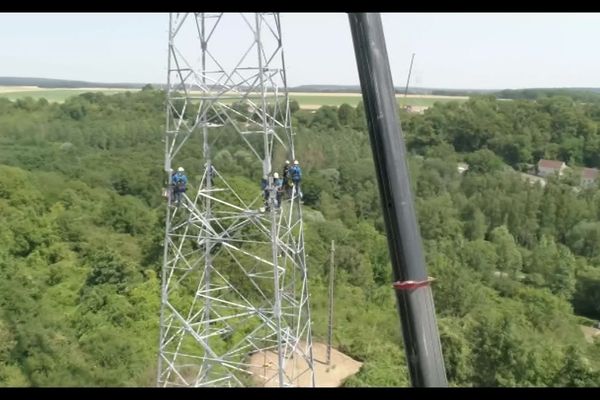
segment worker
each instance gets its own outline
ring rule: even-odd
[[[289,176],[290,160],[286,160],[283,169],[282,178],[283,176],[283,185],[285,188],[288,184]]]
[[[294,186],[295,186],[295,192],[302,198],[303,195],[301,189],[300,182],[301,184],[302,174],[301,169],[298,160],[294,160],[293,166],[290,167],[289,172],[292,181]]]
[[[172,191],[173,193],[172,186],[173,185],[163,188],[162,194],[164,198],[168,201],[170,201],[170,200],[173,196]],[[168,172],[168,176],[170,177],[173,176],[173,170],[171,167]],[[167,180],[167,185],[169,185],[169,183]]]
[[[208,169],[207,174],[207,181],[210,180],[210,185],[213,186],[214,184],[214,180],[213,180],[216,174],[216,171],[213,165],[212,164],[208,165],[208,163],[205,163],[204,165],[205,169]],[[206,168],[209,166],[211,168]]]
[[[283,179],[280,178],[278,173],[276,171],[273,175],[274,181],[274,187],[276,191],[276,202],[275,206],[276,208],[280,208],[281,204],[281,200],[284,189],[283,183]]]
[[[181,199],[182,193],[186,193],[186,186],[188,181],[186,176],[184,173],[184,167],[179,167],[176,173],[172,175],[172,184],[173,194],[178,206],[181,204]]]
[[[264,201],[264,208],[260,211],[268,211],[269,209],[268,205],[269,193],[269,189],[268,176],[263,174],[263,178],[261,180],[261,188],[262,194]]]

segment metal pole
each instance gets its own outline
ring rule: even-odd
[[[278,379],[280,388],[285,385],[284,370],[284,365],[281,322],[281,296],[280,279],[278,261],[278,233],[277,229],[278,225],[276,212],[274,206],[276,201],[275,197],[274,180],[271,174],[271,154],[268,137],[267,112],[266,91],[264,74],[261,35],[261,17],[260,13],[255,13],[256,33],[256,39],[258,59],[259,76],[262,94],[262,114],[264,131],[263,135],[264,149],[263,174],[268,176],[269,197],[267,203],[270,209],[271,227],[272,252],[274,281],[274,315],[277,328]]]
[[[206,113],[203,113],[202,120],[203,153],[205,164],[205,189],[209,196],[212,196],[212,162],[209,143],[208,119]],[[209,292],[211,288],[211,279],[212,261],[211,252],[213,244],[209,235],[205,240],[205,270],[204,283],[205,291]],[[202,81],[203,85],[206,86],[206,58],[208,41],[206,35],[205,23],[206,21],[205,14],[201,12],[201,35],[200,40],[202,55],[201,65]],[[211,298],[206,296],[204,310],[204,335],[208,336],[210,332]],[[212,202],[210,197],[206,197],[204,207],[205,207],[206,219],[210,221],[212,217]],[[205,374],[206,376],[213,365],[208,364]]]
[[[333,304],[334,282],[334,258],[335,252],[334,239],[331,242],[331,256],[330,260],[329,281],[329,311],[328,334],[327,362],[329,366],[331,363],[331,350],[332,346],[333,324]]]
[[[415,55],[415,53],[413,53],[411,59],[410,67],[409,68],[409,72],[406,85],[404,96],[406,99],[407,95],[409,84],[412,68]]]
[[[166,283],[168,258],[168,245],[170,226],[171,225],[169,209],[171,205],[172,189],[171,163],[168,155],[169,141],[167,137],[170,129],[169,121],[170,121],[168,112],[170,105],[168,101],[166,105],[167,115],[165,125],[165,160],[164,169],[167,174],[167,209],[165,221],[165,233],[163,241],[163,264],[161,274],[161,297],[159,327],[160,331],[159,338],[157,375],[156,382],[158,388],[161,384],[161,375],[163,362],[162,355],[162,345],[165,334],[165,304],[168,293],[168,288]],[[172,18],[172,14],[169,14],[169,32],[168,53],[167,76],[167,99],[169,98],[168,94],[171,90],[170,80],[171,64],[172,38],[173,32],[172,27],[173,23]]]
[[[392,266],[395,280],[401,283],[413,281],[421,284],[409,290],[397,290],[396,294],[410,376],[414,387],[447,387],[447,382],[431,290],[427,282],[427,276],[421,238],[411,194],[405,147],[399,120],[381,19],[379,13],[351,13],[349,17],[369,131],[385,222]]]
[[[300,271],[301,280],[303,283],[302,293],[306,292],[306,313],[305,315],[310,327],[312,323],[308,290],[308,281],[305,252],[303,231],[301,231],[300,237],[301,249],[298,253],[298,257],[301,268],[294,268],[294,272],[292,276],[292,293],[296,293],[296,275]],[[287,152],[291,155],[290,159],[295,160],[295,154],[293,138],[294,133],[291,121],[291,114],[289,104],[289,94],[287,88],[287,81],[284,54],[282,50],[281,55],[281,64],[283,88],[285,88],[285,98],[286,110],[285,125],[290,128],[285,131],[288,136],[288,147]],[[312,328],[308,330],[307,340],[308,352],[308,363],[310,368],[311,384],[312,388],[316,386],[314,368],[312,338]],[[281,23],[279,14],[277,12],[276,19],[277,35],[279,39],[279,45],[282,46],[282,38]],[[302,210],[299,201],[297,207],[299,217],[302,218]],[[290,203],[290,208],[294,207]],[[291,320],[296,323],[295,319]]]

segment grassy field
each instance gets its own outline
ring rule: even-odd
[[[316,93],[290,93],[290,98],[297,101],[303,109],[316,109],[323,105],[338,106],[345,103],[355,107],[362,99],[361,94]],[[457,101],[462,102],[467,101],[468,97],[434,96],[426,96],[410,95],[405,98],[403,95],[396,95],[399,105],[425,106],[428,107],[432,106],[435,102]]]
[[[20,98],[31,97],[35,99],[44,98],[51,102],[64,102],[66,98],[88,92],[101,92],[108,95],[129,90],[138,90],[136,89],[96,89],[92,88],[58,89],[46,89],[34,87],[0,87],[0,96],[11,100],[15,100]],[[323,105],[336,106],[346,103],[352,106],[356,106],[362,99],[361,93],[300,93],[290,93],[290,98],[297,101],[302,109],[317,109]],[[400,105],[406,105],[430,107],[436,102],[456,101],[463,102],[467,100],[467,97],[463,97],[414,95],[410,95],[406,98],[402,95],[396,95]]]
[[[101,92],[105,94],[112,94],[129,90],[127,89],[97,89],[99,90],[91,89],[43,89],[39,88],[36,90],[18,90],[10,91],[10,89],[6,89],[0,92],[0,97],[8,98],[10,100],[15,100],[20,98],[31,97],[35,99],[45,98],[50,102],[55,102],[62,103],[66,98],[89,92]]]

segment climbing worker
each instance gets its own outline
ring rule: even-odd
[[[280,178],[278,173],[276,171],[273,175],[274,181],[273,180],[275,191],[276,189],[276,202],[275,206],[276,208],[280,208],[281,204],[281,200],[284,189],[283,184],[283,179]]]
[[[294,164],[290,167],[289,172],[292,181],[295,188],[296,193],[302,198],[303,195],[301,190],[300,183],[302,178],[302,174],[300,166],[298,160],[294,160]]]
[[[291,178],[291,174],[290,170],[292,166],[289,160],[286,160],[285,165],[283,169],[283,185],[284,193],[285,191],[287,197],[291,199],[293,196],[293,192],[294,184]]]
[[[283,169],[282,178],[283,176],[283,185],[284,187],[287,186],[288,182],[289,175],[290,161],[288,160],[286,160]]]
[[[204,165],[205,169],[208,169],[207,174],[207,182],[209,181],[211,186],[215,185],[214,184],[214,180],[213,180],[216,174],[216,171],[213,165],[211,164],[210,163],[210,168],[206,168],[209,166],[208,163],[205,163]]]
[[[184,167],[179,167],[176,173],[172,174],[172,183],[174,198],[176,201],[178,207],[181,203],[181,199],[182,193],[186,193],[187,178],[184,172]]]
[[[163,188],[162,193],[163,197],[168,201],[173,197],[172,193],[173,191],[171,186],[168,186]],[[170,168],[168,174],[169,177],[173,176],[173,170],[174,169]],[[169,184],[168,180],[167,182],[167,186]]]
[[[264,208],[260,210],[263,211],[268,211],[269,209],[268,205],[269,193],[269,189],[268,176],[263,174],[263,178],[261,180],[261,189],[264,201]]]

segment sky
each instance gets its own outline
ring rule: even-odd
[[[435,88],[492,89],[512,89],[532,87],[600,87],[600,52],[597,44],[600,40],[600,13],[382,13],[382,20],[394,85],[402,87],[406,84],[411,56],[416,53],[409,86]],[[105,82],[163,83],[167,80],[168,13],[0,13],[0,76],[35,77]],[[281,13],[282,32],[288,83],[289,87],[312,84],[358,85],[359,81],[347,13]],[[232,48],[246,32],[233,26],[230,33]]]

